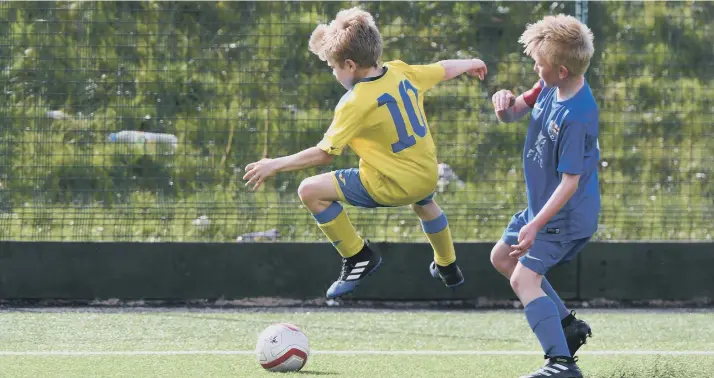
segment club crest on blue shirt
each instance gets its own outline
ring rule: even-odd
[[[551,120],[548,126],[548,132],[550,139],[554,142],[555,142],[558,136],[559,131],[559,127],[557,123],[555,121]]]

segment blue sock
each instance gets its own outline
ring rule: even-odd
[[[564,303],[558,295],[550,284],[544,276],[542,282],[541,288],[546,294],[555,304],[558,310],[559,316],[561,320],[568,316],[570,312],[567,308]]]
[[[558,315],[558,311],[552,300],[547,295],[536,299],[525,306],[525,314],[529,324],[539,340],[546,355],[553,357],[571,357],[563,330]]]

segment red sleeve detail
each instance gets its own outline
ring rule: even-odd
[[[529,107],[533,108],[539,95],[543,89],[541,81],[539,80],[530,90],[525,92],[522,94],[524,99],[526,103]]]

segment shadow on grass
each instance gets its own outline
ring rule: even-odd
[[[296,374],[300,375],[321,376],[336,376],[341,374],[337,372],[327,371],[322,371],[306,370],[302,370],[296,373]]]

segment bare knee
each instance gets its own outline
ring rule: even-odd
[[[311,177],[302,180],[298,188],[298,195],[303,204],[308,205],[316,200],[318,191],[317,184],[316,180]]]
[[[427,221],[435,219],[442,214],[442,209],[433,200],[423,205],[413,204],[409,205],[410,209],[423,221]]]
[[[510,284],[514,292],[520,297],[523,290],[528,288],[534,285],[531,285],[532,277],[526,274],[525,275],[521,269],[518,273],[514,272],[513,271],[509,279]]]
[[[509,279],[511,277],[513,270],[515,264],[513,264],[508,260],[496,255],[492,254],[491,257],[491,262],[495,269]]]
[[[412,204],[408,207],[420,218],[422,218],[422,206],[416,204]]]
[[[517,259],[511,258],[509,255],[509,249],[502,242],[498,242],[491,251],[490,260],[495,269],[502,274],[507,278],[511,278],[513,272],[517,264]]]
[[[520,277],[521,276],[512,274],[509,278],[510,285],[515,293],[518,294],[521,289],[522,285],[522,283],[520,279]]]
[[[510,284],[514,292],[519,298],[524,305],[526,305],[538,297],[545,295],[541,288],[542,279],[541,275],[520,264],[519,263],[510,278]]]

